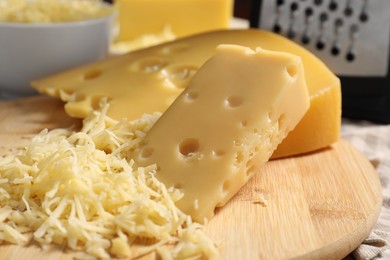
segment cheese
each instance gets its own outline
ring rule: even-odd
[[[147,1],[143,0],[115,0],[118,10],[118,17],[120,30],[117,41],[128,41],[140,37],[145,34],[155,34],[161,32],[165,26],[170,26],[174,34],[181,37],[212,30],[228,28],[232,16],[233,0],[165,0],[151,0]]]
[[[115,54],[123,54],[140,49],[156,45],[170,41],[175,40],[176,36],[172,33],[171,28],[167,26],[166,28],[165,26],[163,31],[157,34],[146,34],[139,37],[133,40],[127,41],[116,42],[110,45],[110,53]]]
[[[0,158],[0,243],[5,242],[26,245],[32,240],[44,245],[55,243],[77,251],[84,250],[76,259],[104,259],[127,256],[136,259],[155,250],[162,253],[166,244],[173,250],[165,250],[166,259],[190,258],[196,256],[212,259],[218,258],[218,252],[214,244],[204,234],[203,227],[195,223],[175,206],[175,202],[183,196],[177,189],[165,187],[155,176],[156,166],[151,164],[141,168],[135,168],[132,159],[126,160],[126,156],[132,157],[132,153],[157,119],[159,115],[146,115],[138,120],[114,122],[106,118],[107,104],[99,111],[95,111],[84,120],[81,131],[75,132],[65,129],[45,130],[33,138],[31,144],[16,153],[11,153]],[[147,239],[150,246],[142,247],[138,242],[142,239]],[[110,127],[104,122],[110,122]],[[191,239],[187,236],[190,231]]]
[[[317,58],[305,49],[281,36],[274,33],[252,29],[250,30],[225,30],[201,34],[116,57],[84,66],[33,82],[33,85],[39,92],[58,97],[67,102],[65,109],[70,116],[84,118],[90,111],[98,106],[98,100],[103,96],[107,96],[111,101],[111,105],[108,115],[118,120],[124,117],[131,119],[139,118],[143,113],[164,112],[168,107],[183,90],[197,70],[208,58],[212,56],[217,45],[224,43],[247,46],[253,49],[260,46],[265,49],[276,51],[285,51],[301,57],[304,65],[306,81],[311,99],[311,106],[308,112],[298,125],[283,142],[272,157],[280,157],[313,151],[325,147],[338,140],[339,136],[341,120],[341,93],[339,79]]]
[[[159,119],[146,135],[135,160],[138,165],[148,165],[155,162],[158,168],[157,178],[167,185],[179,188],[183,191],[184,197],[176,203],[182,210],[198,221],[211,218],[216,207],[223,206],[270,157],[278,144],[296,125],[306,112],[310,105],[301,59],[291,54],[267,51],[259,48],[255,51],[236,45],[222,45],[217,48],[217,53],[200,68],[185,90]]]
[[[80,21],[99,18],[106,16],[112,13],[115,10],[107,5],[103,5],[101,0],[69,0],[65,1],[55,0],[0,0],[0,22],[29,23],[55,23]]]

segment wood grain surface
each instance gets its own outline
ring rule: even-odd
[[[217,215],[206,225],[206,233],[218,244],[223,259],[339,259],[347,255],[364,240],[376,222],[380,212],[382,196],[381,187],[377,173],[369,161],[344,140],[340,141],[326,149],[313,153],[295,157],[270,161],[253,177],[226,206],[218,210]],[[28,143],[30,138],[44,128],[80,127],[80,120],[71,119],[64,113],[62,102],[52,98],[38,96],[20,100],[0,103],[0,153],[6,153],[9,149]],[[55,247],[43,250],[34,244],[25,247],[10,245],[0,245],[0,259],[73,259],[74,253],[63,248]],[[155,258],[149,255],[145,258]]]

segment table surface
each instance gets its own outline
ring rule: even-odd
[[[341,136],[350,142],[353,146],[367,157],[375,167],[378,173],[382,187],[383,201],[380,215],[376,225],[366,240],[352,253],[351,257],[359,259],[390,259],[390,249],[388,248],[390,243],[390,125],[382,125],[364,121],[344,119],[343,118]]]

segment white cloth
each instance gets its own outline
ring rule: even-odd
[[[390,172],[390,125],[380,125],[371,123],[364,121],[356,121],[343,119],[341,134],[343,138],[347,140],[358,150],[365,155],[373,164],[376,168],[383,188],[383,202],[381,212],[377,223],[371,232],[369,236],[357,249],[352,252],[351,257],[358,259],[390,259]]]

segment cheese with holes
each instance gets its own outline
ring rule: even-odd
[[[188,86],[148,132],[144,139],[144,144],[135,160],[140,165],[157,164],[157,177],[169,187],[173,186],[183,190],[184,197],[177,202],[178,207],[198,221],[211,218],[216,207],[223,206],[270,157],[277,146],[287,134],[301,119],[309,107],[310,102],[305,81],[302,62],[299,57],[286,53],[269,51],[258,48],[254,51],[245,47],[234,45],[220,45],[217,49],[217,53],[201,67]]]
[[[165,26],[169,26],[175,35],[181,37],[212,30],[228,28],[233,10],[233,0],[165,0],[164,1],[158,0],[144,1],[146,0],[117,0],[116,3],[118,7],[118,17],[120,29],[118,39],[118,41],[126,41],[134,39],[150,33],[155,34],[161,32]]]
[[[225,30],[201,34],[181,39],[124,55],[93,63],[33,82],[33,86],[41,93],[59,97],[66,102],[65,109],[69,116],[83,118],[93,109],[98,107],[98,101],[101,96],[107,96],[112,100],[108,115],[116,120],[124,117],[135,119],[140,117],[145,113],[164,112],[168,107],[183,90],[197,70],[208,58],[212,56],[217,45],[225,43],[247,46],[253,49],[259,46],[265,49],[292,53],[302,58],[307,86],[310,94],[311,106],[308,112],[298,125],[275,151],[274,158],[303,153],[316,150],[325,147],[338,140],[339,136],[341,119],[341,95],[339,79],[315,56],[302,47],[279,35],[261,30],[252,29],[248,30]]]

